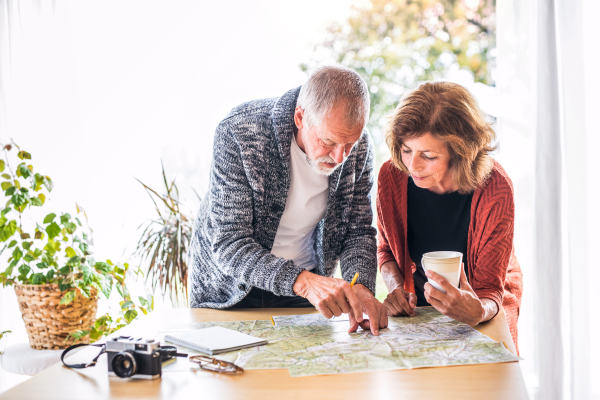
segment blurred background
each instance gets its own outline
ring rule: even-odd
[[[404,93],[429,80],[448,80],[467,86],[494,123],[500,148],[495,155],[514,183],[516,206],[515,246],[524,276],[525,289],[519,324],[519,345],[527,388],[533,397],[545,399],[545,388],[552,388],[553,398],[600,399],[600,383],[590,378],[600,375],[600,344],[592,339],[600,327],[593,315],[599,301],[592,296],[592,283],[600,278],[592,247],[600,235],[595,231],[600,215],[593,207],[600,193],[592,162],[599,140],[592,122],[598,89],[594,69],[599,63],[594,25],[600,6],[592,0],[561,1],[429,0],[340,0],[289,2],[273,0],[230,0],[226,2],[168,1],[122,1],[0,0],[0,143],[15,142],[30,153],[36,169],[51,177],[56,185],[42,212],[76,212],[75,201],[84,208],[94,233],[95,257],[146,267],[133,253],[142,234],[140,226],[157,217],[155,206],[138,180],[162,194],[164,190],[161,161],[168,181],[176,180],[183,213],[192,220],[207,189],[214,129],[232,107],[249,100],[277,96],[303,83],[313,69],[324,64],[342,64],[359,72],[370,86],[371,116],[368,127],[376,145],[376,169],[390,157],[383,138],[386,119]],[[28,341],[12,287],[0,288],[0,331],[12,329],[8,344]],[[544,242],[540,222],[550,217],[558,222],[554,242]],[[562,258],[551,265],[544,263],[545,248],[559,244]],[[0,371],[0,393],[24,379]],[[155,291],[156,308],[182,305]],[[559,212],[549,211],[542,201],[547,198],[557,198]],[[387,291],[379,279],[376,296],[384,300]],[[559,362],[561,368],[551,373],[544,367]],[[552,323],[550,333],[540,319]],[[152,290],[139,283],[138,291]],[[548,278],[559,285],[544,284]],[[542,144],[551,139],[551,148]]]

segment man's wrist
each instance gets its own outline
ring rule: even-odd
[[[292,288],[293,292],[297,295],[306,298],[306,293],[307,283],[310,278],[310,275],[313,275],[308,271],[304,270],[298,275],[294,284]]]
[[[374,296],[374,294],[369,288],[362,284],[357,283],[352,287],[359,290],[365,290],[369,293]]]

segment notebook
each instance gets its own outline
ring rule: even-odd
[[[169,334],[164,336],[165,341],[190,349],[212,355],[233,351],[249,347],[267,344],[267,340],[258,338],[232,330],[221,327],[209,327],[211,328],[199,329],[192,331]]]

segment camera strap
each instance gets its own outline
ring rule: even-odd
[[[105,344],[90,344],[92,345],[86,344],[81,343],[77,344],[71,346],[64,350],[61,356],[61,360],[64,365],[69,368],[77,369],[81,369],[95,366],[99,357],[105,353]],[[65,357],[67,353],[76,348],[84,346],[88,346],[101,347],[101,350],[98,354],[90,363],[74,364],[68,364],[64,361],[64,357]]]

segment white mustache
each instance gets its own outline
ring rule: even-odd
[[[310,159],[307,155],[307,160],[313,170],[322,175],[328,176],[332,174],[342,163],[336,163],[335,160],[328,156],[322,156],[315,160]],[[320,163],[337,164],[332,168],[327,168],[319,165]],[[347,156],[345,156],[344,161],[346,160]]]

